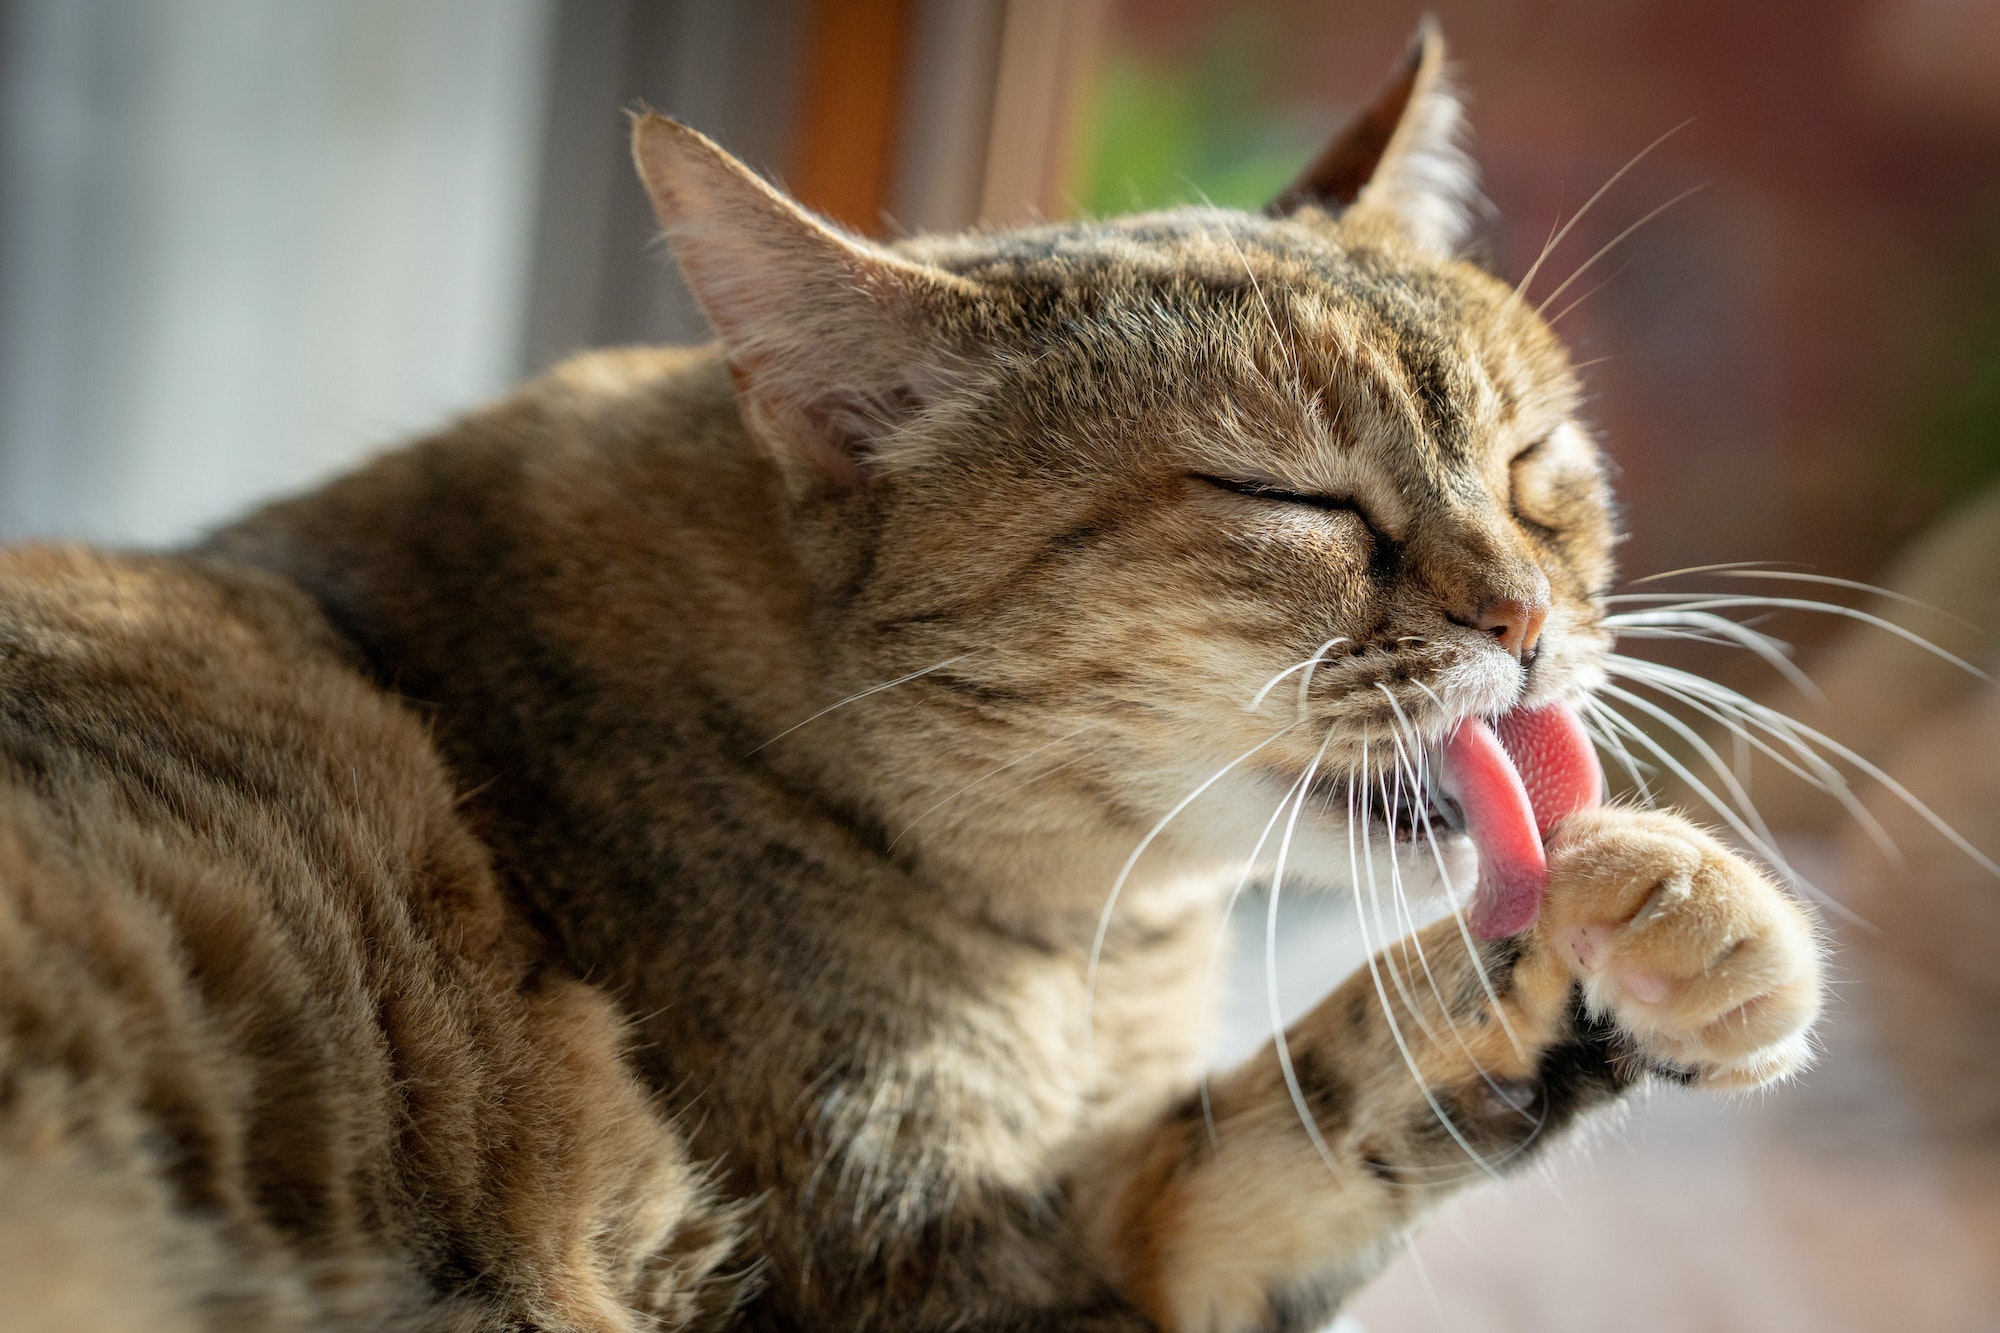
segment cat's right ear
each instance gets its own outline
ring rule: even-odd
[[[647,113],[633,117],[633,155],[657,216],[689,287],[726,347],[747,423],[772,452],[796,494],[863,490],[879,464],[878,446],[950,373],[937,330],[951,307],[974,290],[965,280],[908,261],[823,222],[777,191],[702,134],[663,116]]]
[[[1440,256],[1453,254],[1468,233],[1477,197],[1475,168],[1458,143],[1464,126],[1462,107],[1446,76],[1444,42],[1435,21],[1427,18],[1420,24],[1403,64],[1373,99],[1264,210],[1272,216],[1287,216],[1307,207],[1332,215],[1372,215],[1390,223],[1423,248]]]

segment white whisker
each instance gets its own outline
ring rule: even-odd
[[[1571,301],[1554,314],[1547,317],[1545,322],[1552,327],[1560,322],[1568,315],[1605,288],[1628,268],[1632,261],[1628,260],[1608,276]]]
[[[1439,1039],[1405,980],[1404,971],[1390,955],[1388,942],[1394,938],[1400,944],[1406,944],[1408,937],[1400,930],[1401,918],[1396,921],[1398,928],[1393,937],[1384,920],[1372,853],[1367,863],[1369,900],[1374,910],[1378,937],[1384,941],[1381,950],[1383,963],[1402,1002],[1424,1036],[1431,1044],[1436,1045]],[[1392,890],[1397,875],[1395,845],[1397,826],[1398,804],[1390,789],[1386,775],[1381,775],[1380,788],[1384,801],[1384,814],[1391,864]]]
[[[1405,719],[1392,691],[1378,681],[1375,687],[1387,697],[1391,710],[1390,738],[1394,749],[1392,789],[1385,774],[1382,781],[1388,833],[1390,901],[1399,942],[1406,954],[1414,946],[1423,971],[1428,977],[1430,970],[1422,958],[1420,944],[1415,944],[1416,924],[1413,913],[1409,912],[1401,880],[1397,832],[1402,803],[1404,769],[1409,766],[1414,784],[1415,773],[1404,750],[1400,728]],[[1400,970],[1392,963],[1389,970],[1399,992],[1427,1039],[1436,1044],[1439,1039],[1404,982]],[[1432,991],[1440,1001],[1440,1010],[1450,1023],[1449,1010],[1432,977]],[[1389,938],[1377,905],[1377,926],[1384,938]],[[1371,856],[1371,896],[1374,891]]]
[[[1497,1020],[1517,1054],[1525,1055],[1525,1048],[1507,1018],[1460,905],[1430,818],[1429,810],[1426,804],[1419,807],[1426,841],[1429,846],[1446,902],[1470,961]],[[1437,705],[1441,716],[1449,716],[1449,711],[1437,694],[1425,682],[1412,680],[1413,684]],[[1391,698],[1395,714],[1410,726],[1414,745],[1421,738],[1416,728]]]
[[[1473,1148],[1439,1102],[1424,1077],[1398,1021],[1367,928],[1366,909],[1356,911],[1360,923],[1369,972],[1391,1035],[1405,1064],[1432,1114],[1469,1159],[1485,1174],[1497,1179],[1498,1173],[1477,1150]],[[1361,827],[1365,828],[1368,815],[1369,786],[1365,780],[1368,769],[1369,743],[1365,733],[1361,743],[1361,759],[1356,781],[1350,782],[1349,801],[1350,861],[1353,857],[1354,817],[1353,788],[1358,785],[1362,791]],[[1373,894],[1373,854],[1364,862]]]
[[[1636,154],[1606,181],[1551,238],[1515,288],[1515,296],[1523,296],[1543,263],[1598,201],[1622,178],[1654,151],[1693,122],[1692,117],[1668,130]]]
[[[1661,214],[1693,195],[1707,188],[1709,183],[1703,182],[1680,193],[1654,209],[1626,228],[1587,259],[1561,284],[1535,308],[1539,317],[1555,299],[1616,246]]]
[[[802,727],[840,708],[872,695],[929,674],[971,656],[979,650],[973,649],[896,678],[859,691],[844,698],[795,723],[758,745],[744,756],[753,755]]]
[[[1266,924],[1266,985],[1268,1006],[1274,1037],[1274,1049],[1291,1099],[1310,1140],[1332,1174],[1339,1176],[1340,1169],[1306,1101],[1291,1058],[1280,1005],[1276,948],[1277,917],[1284,871],[1296,825],[1310,791],[1311,782],[1337,729],[1337,725],[1330,726],[1301,783],[1281,840],[1271,883]]]
[[[1984,628],[1950,611],[1893,589],[1861,581],[1803,571],[1771,569],[1748,562],[1733,562],[1729,564],[1698,567],[1631,581],[1635,586],[1673,576],[1698,572],[1711,572],[1723,577],[1756,580],[1770,580],[1799,582],[1845,589],[1883,598],[1937,615],[1981,635],[1987,632]]]
[[[1123,865],[1110,891],[1093,939],[1087,966],[1084,1023],[1088,1067],[1094,1072],[1094,1003],[1095,985],[1105,943],[1116,907],[1124,888],[1140,859],[1155,840],[1178,815],[1231,771],[1300,725],[1293,723],[1281,728],[1224,765],[1175,804],[1144,836]]]
[[[1272,832],[1295,796],[1302,794],[1312,775],[1308,770],[1282,796],[1244,863],[1243,869],[1225,900],[1215,944],[1208,963],[1207,990],[1213,992],[1223,953],[1228,941],[1228,924],[1234,908],[1247,888],[1261,853]],[[1205,1069],[1200,1080],[1200,1094],[1205,1124],[1211,1143],[1220,1147],[1210,1099],[1209,1074]]]
[[[1902,866],[1901,852],[1855,794],[1843,775],[1796,734],[1744,713],[1741,705],[1750,702],[1736,693],[1685,672],[1612,654],[1606,659],[1610,671],[1663,693],[1726,728],[1738,741],[1755,748],[1790,773],[1839,802],[1893,865]],[[1763,731],[1793,752],[1789,758],[1755,732]],[[1700,686],[1713,686],[1713,696],[1705,698]]]
[[[1722,799],[1650,735],[1626,722],[1629,733],[1694,790],[1751,846],[1797,884],[1807,883],[1789,867],[1733,771],[1698,733],[1676,716],[1648,700],[1607,682],[1600,691],[1644,712],[1672,729],[1704,759],[1731,799]],[[1610,716],[1619,715],[1606,704]]]
[[[1312,670],[1322,658],[1322,654],[1335,645],[1347,641],[1345,636],[1336,636],[1321,644],[1312,655],[1284,669],[1272,677],[1256,692],[1246,710],[1255,713],[1274,687],[1287,677],[1302,670],[1308,672],[1306,684],[1309,688]],[[1301,718],[1305,711],[1302,686]]]
[[[1826,894],[1792,868],[1775,847],[1751,834],[1738,814],[1657,741],[1607,703],[1598,701],[1603,714],[1614,726],[1653,754],[1665,768],[1679,778],[1691,789],[1795,889],[1828,910],[1865,929],[1876,931],[1872,924]],[[1637,705],[1649,712],[1657,712],[1641,700],[1636,700]]]
[[[1968,841],[1898,781],[1868,759],[1816,729],[1769,708],[1737,696],[1737,705],[1749,715],[1796,734],[1843,760],[1886,788],[1969,858],[1995,876],[2000,877],[2000,866]],[[1698,677],[1688,676],[1689,680],[1717,690],[1722,689]]]
[[[1673,609],[1683,611],[1707,611],[1749,607],[1804,610],[1850,618],[1886,631],[1946,661],[1983,682],[1991,683],[1991,677],[1984,671],[1919,634],[1884,618],[1855,608],[1810,599],[1718,594],[1686,598],[1673,594],[1628,594],[1612,594],[1604,599],[1608,602],[1674,603]]]
[[[1601,715],[1599,701],[1593,698],[1585,698],[1582,711],[1587,720],[1587,728],[1598,747],[1611,753],[1627,774],[1644,804],[1649,807],[1657,803],[1656,795],[1640,770],[1640,766],[1615,730]]]
[[[1789,659],[1788,645],[1745,624],[1708,611],[1691,611],[1675,608],[1660,608],[1652,610],[1611,613],[1601,622],[1621,638],[1691,638],[1746,649],[1756,655],[1810,700],[1823,703],[1825,697],[1816,684]]]
[[[1680,567],[1624,581],[1626,586],[1638,586],[1691,575],[1729,570],[1765,570],[1772,567],[1762,561],[1732,561]]]

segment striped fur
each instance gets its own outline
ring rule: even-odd
[[[1408,870],[1380,821],[1396,766],[1468,714],[1587,692],[1597,682],[1613,534],[1603,473],[1561,345],[1504,284],[1447,253],[1460,180],[1431,170],[1455,115],[1430,37],[1380,107],[1270,215],[1200,209],[873,246],[823,225],[685,128],[642,117],[635,152],[678,259],[722,337],[713,348],[596,353],[314,493],[267,508],[177,557],[18,552],[0,566],[0,1303],[23,1327],[216,1329],[1310,1329],[1380,1265],[1427,1207],[1488,1170],[1503,1174],[1642,1078],[1750,1086],[1795,1069],[1817,1001],[1817,952],[1803,916],[1752,867],[1675,815],[1606,810],[1559,830],[1547,910],[1529,933],[1473,949],[1451,920],[1390,947],[1261,1055],[1197,1090],[1216,946],[1231,885],[1275,871],[1329,885]],[[1503,646],[1487,621],[1503,603],[1547,613],[1538,650]]]

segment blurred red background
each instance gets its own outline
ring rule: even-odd
[[[1652,209],[1697,188],[1624,238],[1549,307],[1585,368],[1593,417],[1618,465],[1630,539],[1622,563],[1632,576],[1724,560],[1797,561],[1826,573],[1865,578],[1926,521],[2000,467],[2000,6],[1935,0],[1739,0],[1735,3],[1444,0],[1434,6],[1469,93],[1474,148],[1493,207],[1482,254],[1505,277],[1526,274],[1554,229],[1649,143],[1687,122],[1596,203],[1542,267],[1528,295],[1537,301]],[[1256,52],[1248,114],[1327,120],[1377,83],[1422,11],[1415,5],[1151,0],[1116,6],[1111,44],[1158,68],[1195,70],[1223,38]]]

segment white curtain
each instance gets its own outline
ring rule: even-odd
[[[551,0],[0,0],[0,539],[56,535],[145,543],[177,540],[265,495],[295,488],[507,385],[520,363],[551,31]]]

